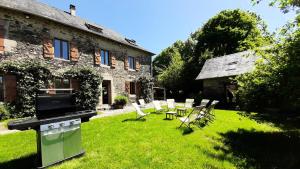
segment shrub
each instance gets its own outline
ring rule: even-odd
[[[115,97],[114,102],[115,105],[119,105],[123,106],[127,104],[128,102],[128,97],[124,95],[119,95]]]
[[[141,89],[140,98],[145,100],[146,102],[150,102],[152,99],[153,93],[153,89],[154,81],[152,77],[148,77],[144,76],[138,79],[138,81],[140,84],[141,85]]]
[[[0,107],[0,120],[5,120],[10,118],[11,116],[11,114],[7,105],[6,104],[2,104],[1,102]]]
[[[90,67],[74,67],[66,72],[65,72],[64,76],[68,78],[72,78],[78,80],[80,84],[79,89],[76,93],[76,102],[82,110],[83,109],[87,109],[94,110],[96,107],[99,101],[100,91],[100,86],[102,82],[102,78],[101,76],[94,68]]]

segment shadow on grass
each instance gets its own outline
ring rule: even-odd
[[[37,160],[37,155],[35,154],[30,154],[32,155],[25,156],[18,159],[14,159],[10,161],[2,162],[0,164],[0,168],[7,169],[32,169],[37,167],[36,158]]]
[[[130,119],[125,119],[121,122],[144,122],[147,120],[143,118],[142,119],[140,118],[141,119],[132,118],[128,118]]]
[[[191,128],[187,128],[189,127],[182,126],[182,127],[176,129],[179,129],[182,133],[182,135],[187,135],[192,133],[195,131]]]
[[[236,164],[238,168],[242,168],[275,169],[300,169],[300,131],[271,132],[263,132],[252,130],[248,130],[240,129],[237,131],[230,131],[226,133],[219,133],[223,137],[220,141],[224,143],[224,146],[215,146],[214,148],[222,152],[222,155],[216,155],[208,154],[216,158],[222,160],[227,159],[231,161]],[[232,154],[234,158],[228,156],[228,154]]]
[[[285,130],[289,130],[300,129],[300,113],[255,113],[239,112],[240,115],[248,117],[260,123],[263,122],[270,122],[274,124],[275,126]]]

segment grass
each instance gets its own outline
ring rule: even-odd
[[[187,132],[187,128],[177,129],[180,124],[179,120],[164,120],[165,114],[150,114],[145,120],[137,121],[134,120],[135,114],[133,113],[112,117],[97,119],[82,125],[82,132],[83,146],[87,153],[83,157],[71,160],[59,165],[51,167],[54,169],[67,169],[74,168],[79,169],[83,168],[90,169],[107,168],[111,169],[118,168],[141,168],[145,169],[150,168],[160,169],[170,168],[174,169],[189,168],[193,169],[200,168],[215,169],[248,168],[299,168],[300,164],[299,162],[300,152],[299,148],[300,142],[299,132],[292,133],[284,131],[267,123],[259,123],[235,111],[215,110],[216,118],[214,122],[209,125],[202,128],[194,127],[192,132]],[[34,161],[36,154],[35,131],[26,131],[2,136],[0,136],[0,168],[14,169],[19,168],[32,168],[35,166]]]

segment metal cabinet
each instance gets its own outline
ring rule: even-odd
[[[76,119],[54,123],[49,124],[41,125],[39,131],[37,131],[38,147],[38,152],[42,166],[45,167],[62,161],[66,159],[71,158],[83,154],[81,143],[81,129],[80,127],[81,123],[81,119]]]
[[[70,121],[66,121],[65,123],[64,130],[64,134],[63,139],[64,137],[63,144],[63,148],[64,158],[68,158],[73,157],[73,156],[82,152],[81,141],[80,119],[76,119],[78,120]]]

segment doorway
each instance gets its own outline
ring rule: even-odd
[[[109,80],[104,80],[102,83],[102,104],[111,104],[111,81]]]

